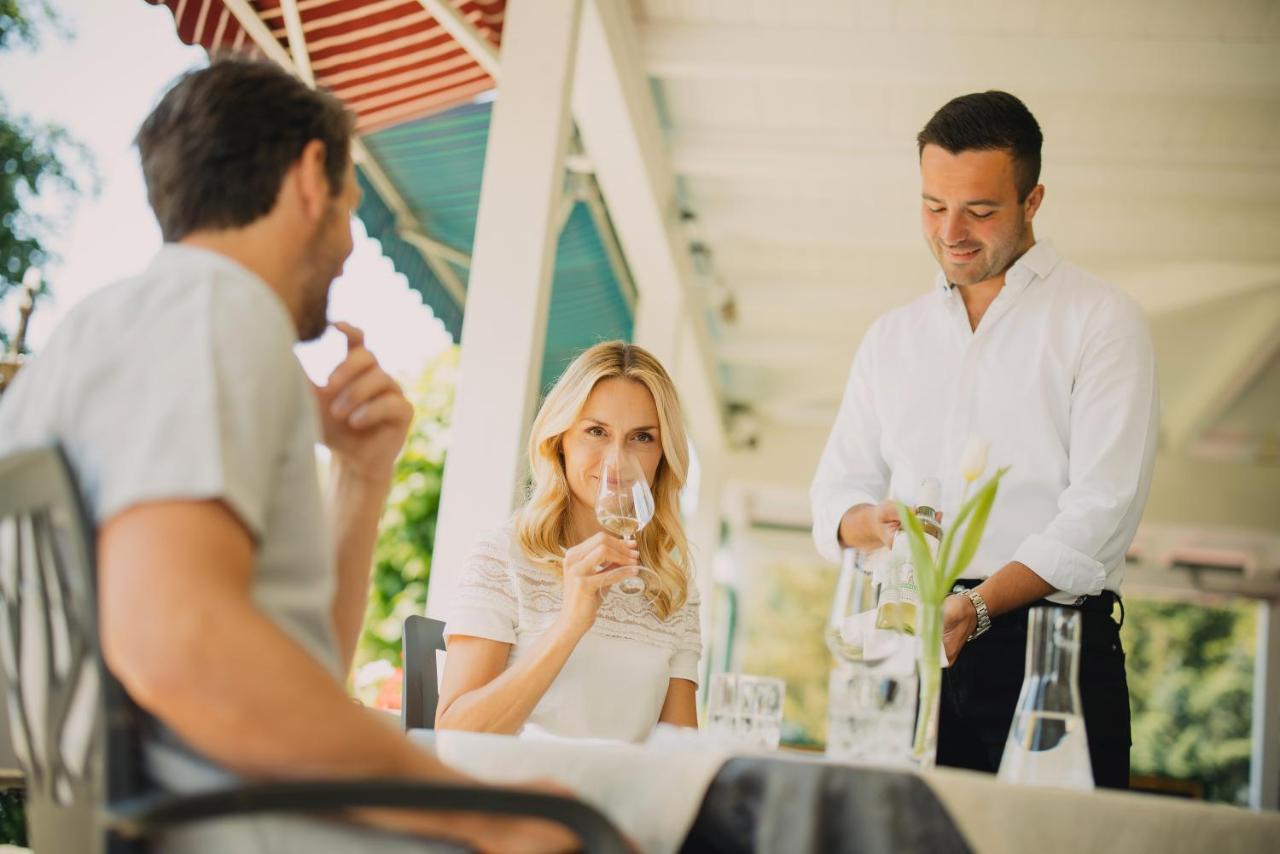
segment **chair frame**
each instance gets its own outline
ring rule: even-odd
[[[578,836],[586,851],[612,854],[628,850],[623,838],[603,815],[584,803],[555,795],[472,786],[378,779],[255,783],[195,794],[160,793],[147,779],[140,757],[140,711],[106,667],[101,655],[96,623],[97,583],[94,532],[63,450],[52,446],[0,458],[0,537],[13,535],[12,567],[5,566],[5,542],[0,544],[0,656],[9,681],[5,703],[20,714],[13,732],[15,748],[27,776],[28,822],[32,843],[48,850],[74,850],[112,854],[142,851],[141,842],[161,830],[195,821],[268,812],[325,813],[352,807],[456,811],[536,817],[564,825]],[[55,660],[62,655],[49,624],[60,620],[72,637],[72,672],[95,668],[98,686],[84,768],[68,768],[60,743],[75,689],[67,690]],[[37,580],[45,616],[42,621],[48,705],[40,744],[26,716],[32,702],[24,694],[23,677],[29,675],[22,647],[24,607],[32,613],[23,581]],[[54,539],[24,543],[21,532],[24,519],[31,533],[46,525]],[[36,558],[29,577],[23,558]]]
[[[403,628],[403,671],[401,717],[404,729],[434,729],[439,699],[437,664],[436,652],[445,650],[444,622],[420,615],[410,615],[405,620]]]

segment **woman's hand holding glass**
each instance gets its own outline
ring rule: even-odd
[[[595,507],[597,521],[606,530],[622,538],[626,544],[633,547],[639,531],[653,519],[655,504],[650,486],[642,468],[634,456],[627,453],[610,453],[601,464],[599,489]],[[643,579],[635,574],[619,583],[619,592],[631,595],[642,593],[646,587]],[[637,573],[651,571],[642,566],[635,566]]]
[[[566,551],[563,564],[564,604],[560,617],[580,633],[589,630],[594,623],[606,589],[614,584],[635,576],[638,570],[635,564],[639,557],[638,551],[633,545],[605,532],[598,532],[587,539]]]

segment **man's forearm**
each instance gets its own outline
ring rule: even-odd
[[[375,776],[401,778],[431,776],[441,779],[463,779],[410,745],[389,721],[350,700],[340,684],[310,655],[250,603],[217,596],[201,605],[200,616],[170,623],[170,636],[153,640],[166,644],[173,667],[134,672],[125,663],[118,671],[124,685],[137,702],[169,726],[200,753],[227,768],[250,777],[271,779]]]
[[[1024,564],[1015,561],[1007,564],[975,588],[986,602],[991,618],[1037,601],[1054,592],[1055,588]]]
[[[336,641],[344,674],[349,671],[367,607],[373,550],[376,543],[378,526],[389,490],[390,480],[374,482],[346,472],[336,458],[331,471],[329,497],[329,515],[335,539],[336,587],[332,610]]]

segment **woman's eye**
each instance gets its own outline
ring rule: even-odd
[[[594,437],[600,437],[605,435],[604,428],[597,426],[592,426],[587,429],[587,434]]]
[[[652,434],[646,432],[637,433],[634,437],[638,442],[648,443],[654,441]]]

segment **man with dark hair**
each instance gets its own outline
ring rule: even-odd
[[[340,102],[267,64],[227,60],[185,75],[163,97],[137,135],[149,197],[167,241],[145,272],[101,290],[69,315],[42,353],[21,374],[0,405],[0,454],[57,441],[67,453],[97,525],[101,644],[107,665],[148,716],[143,746],[149,772],[159,787],[182,791],[249,779],[361,778],[451,781],[465,780],[410,743],[384,715],[353,703],[343,690],[365,609],[375,530],[413,409],[350,325],[335,324],[347,338],[347,355],[321,388],[310,385],[291,347],[324,331],[329,287],[352,249],[350,220],[360,196],[349,152],[352,121]],[[369,810],[354,814],[367,828],[279,815],[194,824],[164,838],[163,851],[421,851],[423,835],[457,840],[485,850],[564,850],[574,844],[564,831],[542,822],[461,814]],[[322,440],[331,453],[329,494],[321,496],[314,448]]]
[[[820,552],[835,561],[842,546],[870,550],[891,545],[899,524],[894,498],[911,502],[924,478],[940,478],[944,527],[960,506],[965,486],[960,469],[964,449],[976,440],[989,443],[992,466],[1009,466],[983,540],[967,574],[943,605],[944,643],[951,666],[945,671],[937,757],[940,764],[995,772],[999,764],[1023,678],[1028,607],[1045,601],[1079,609],[1083,625],[1080,684],[1093,773],[1097,785],[1121,788],[1128,785],[1130,734],[1127,682],[1114,605],[1118,604],[1125,557],[1145,505],[1156,444],[1158,407],[1154,360],[1147,322],[1136,304],[1119,290],[1061,259],[1049,244],[1035,240],[1032,222],[1045,196],[1039,178],[1042,135],[1037,121],[1021,101],[1002,91],[956,97],[935,114],[918,136],[924,236],[941,269],[932,291],[879,318],[866,333],[854,361],[840,410],[811,488],[815,541]]]

